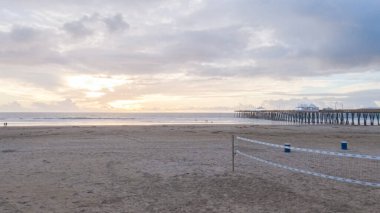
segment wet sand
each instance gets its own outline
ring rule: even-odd
[[[235,172],[231,173],[231,135],[235,134],[279,144],[290,143],[295,146],[335,150],[341,140],[348,140],[351,147],[355,147],[355,152],[380,155],[380,129],[377,125],[373,127],[317,126],[255,126],[233,125],[182,125],[170,126],[155,126],[28,127],[16,127],[0,128],[0,212],[169,212],[377,212],[380,208],[380,189],[338,182],[286,171],[276,168],[258,166],[237,155]]]

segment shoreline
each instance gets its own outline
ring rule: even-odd
[[[29,127],[85,127],[90,127],[94,126],[101,127],[109,127],[132,126],[261,126],[266,127],[270,126],[277,127],[284,127],[288,126],[293,127],[313,127],[317,128],[321,127],[332,128],[372,128],[379,128],[379,134],[380,132],[380,125],[351,125],[329,124],[304,124],[286,123],[282,124],[278,122],[274,124],[250,123],[249,122],[245,123],[218,123],[214,122],[204,123],[140,123],[132,124],[134,123],[128,124],[65,124],[59,124],[53,125],[49,124],[43,125],[14,125],[8,122],[8,127],[0,126],[0,128],[6,128]]]

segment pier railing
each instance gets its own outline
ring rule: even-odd
[[[244,118],[252,118],[269,120],[276,121],[283,121],[292,123],[303,124],[324,124],[347,125],[376,125],[380,126],[380,109],[343,109],[339,110],[322,110],[310,111],[288,110],[264,110],[260,111],[250,110],[241,110],[235,111],[235,117]]]

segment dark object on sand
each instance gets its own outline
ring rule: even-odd
[[[348,142],[346,141],[341,141],[341,149],[343,150],[347,150],[348,148]]]

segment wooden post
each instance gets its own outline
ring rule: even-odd
[[[232,172],[234,172],[234,168],[235,156],[235,144],[234,146],[235,141],[235,137],[236,136],[232,135]]]

